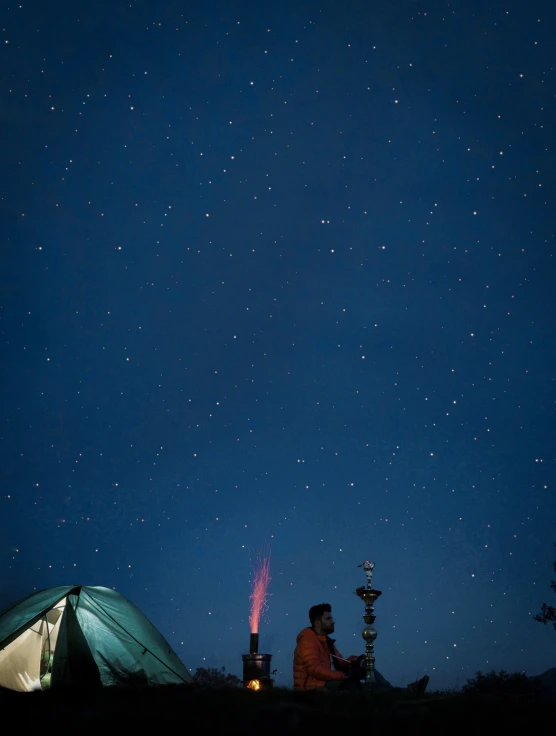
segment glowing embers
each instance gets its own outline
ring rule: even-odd
[[[274,683],[273,679],[269,677],[262,677],[259,679],[252,679],[245,685],[246,689],[257,691],[272,688]]]

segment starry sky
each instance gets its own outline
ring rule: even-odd
[[[554,493],[555,315],[555,9],[542,0],[394,0],[390,2],[291,0],[268,4],[237,0],[99,0],[95,2],[19,0],[4,7],[0,19],[1,66],[0,303],[1,372],[0,606],[38,589],[75,583],[113,587],[138,605],[168,639],[188,668],[221,667],[240,676],[249,643],[249,595],[257,553],[271,551],[271,580],[259,651],[271,653],[276,684],[292,686],[292,651],[311,604],[331,602],[338,648],[345,655],[362,653],[363,604],[353,593],[366,579],[359,563],[375,560],[377,668],[396,686],[428,673],[433,687],[460,686],[480,668],[539,673],[556,664],[555,631],[531,620],[550,592],[556,530],[556,497]]]

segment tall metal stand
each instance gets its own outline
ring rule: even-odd
[[[362,636],[366,643],[366,669],[365,686],[369,687],[376,684],[374,648],[374,642],[377,636],[377,632],[372,626],[376,618],[374,614],[374,602],[383,592],[372,589],[372,575],[375,567],[375,563],[370,561],[365,561],[362,566],[364,569],[367,580],[366,586],[362,586],[356,589],[355,593],[365,602],[365,613],[363,616],[365,623],[365,627],[362,633]]]

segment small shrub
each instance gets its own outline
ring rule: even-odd
[[[236,676],[230,673],[225,673],[225,666],[220,669],[214,668],[207,668],[199,667],[193,675],[193,683],[200,687],[213,687],[224,688],[238,687],[242,686],[242,681]]]
[[[493,669],[491,672],[484,674],[480,671],[477,672],[475,677],[469,679],[462,689],[464,693],[476,695],[513,695],[531,693],[534,689],[531,682],[525,673],[508,673],[503,670],[497,673]]]

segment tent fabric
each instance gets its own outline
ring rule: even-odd
[[[40,688],[41,662],[51,662],[50,686],[57,689],[73,686],[88,687],[128,684],[158,685],[188,683],[192,681],[191,675],[160,632],[133,604],[120,594],[107,588],[82,586],[64,586],[39,592],[20,601],[0,614],[0,686],[25,691]]]
[[[76,586],[61,586],[40,591],[22,599],[0,613],[0,648],[4,647],[9,641],[15,639],[21,632],[29,627],[32,623],[40,618],[71,591]]]
[[[106,588],[84,588],[81,595],[77,615],[83,631],[92,649],[104,683],[117,684],[118,680],[146,678],[149,683],[164,684],[175,683],[179,679],[191,682],[192,678],[178,657],[171,649],[167,641],[145,616],[129,601],[114,591]]]

